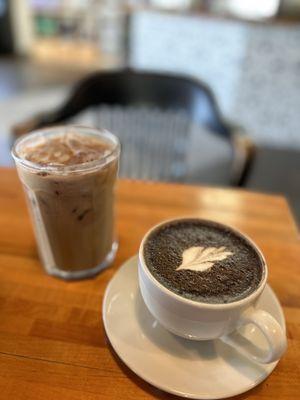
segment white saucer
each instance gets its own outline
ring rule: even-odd
[[[276,366],[277,362],[266,365],[258,364],[249,360],[230,347],[218,340],[201,342],[195,342],[180,338],[170,333],[158,324],[149,312],[144,303],[139,291],[137,275],[137,257],[132,257],[116,273],[107,287],[103,304],[103,319],[106,332],[113,348],[125,364],[135,373],[149,383],[160,389],[170,393],[190,398],[203,399],[220,399],[240,394],[256,386],[268,376]],[[284,316],[280,305],[272,289],[267,285],[258,303],[258,307],[271,313],[285,330]],[[254,326],[249,326],[246,330],[246,336],[257,344],[262,345],[262,338],[260,333]]]

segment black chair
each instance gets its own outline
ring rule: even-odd
[[[187,172],[186,164],[189,153],[189,136],[193,125],[197,125],[210,132],[221,137],[229,143],[232,150],[231,173],[231,183],[235,185],[242,185],[253,158],[254,146],[242,131],[227,122],[221,117],[220,112],[212,92],[206,85],[191,78],[145,72],[138,72],[127,69],[122,71],[102,72],[91,74],[77,84],[64,104],[52,111],[38,115],[14,127],[13,131],[16,136],[38,128],[63,123],[78,122],[85,112],[91,117],[89,123],[97,127],[103,127],[110,130],[119,136],[122,146],[122,154],[120,170],[121,176],[155,180],[178,181],[185,181]]]

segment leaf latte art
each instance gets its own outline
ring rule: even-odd
[[[172,221],[168,221],[153,229],[144,244],[143,254],[147,266],[150,272],[156,280],[168,289],[181,296],[194,301],[218,304],[234,302],[246,297],[258,287],[264,275],[264,266],[256,250],[248,240],[232,229],[216,222],[194,218],[184,218]]]
[[[200,246],[196,247],[191,247],[185,250],[182,255],[183,260],[180,266],[175,270],[181,270],[204,271],[210,269],[218,261],[224,260],[234,254],[230,251],[226,250],[226,247],[223,246],[218,248],[216,247],[209,247],[205,248]]]

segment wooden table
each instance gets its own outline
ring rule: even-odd
[[[95,279],[76,282],[65,282],[46,275],[43,271],[37,256],[36,247],[21,188],[14,170],[2,169],[0,175],[0,369],[0,398],[7,400],[61,399],[65,400],[174,398],[152,387],[133,374],[112,351],[105,335],[101,317],[101,304],[106,285],[124,260],[136,253],[142,236],[152,225],[166,218],[187,215],[211,218],[229,224],[242,230],[256,241],[266,255],[270,272],[269,281],[283,305],[287,322],[288,350],[270,377],[256,388],[237,398],[294,400],[300,398],[300,249],[298,232],[286,202],[282,197],[239,191],[164,184],[157,184],[129,181],[120,181],[118,189],[118,224],[120,248],[113,266],[102,273]]]

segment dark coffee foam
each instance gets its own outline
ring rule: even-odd
[[[150,234],[144,246],[144,258],[149,270],[156,279],[166,287],[177,294],[192,300],[209,303],[227,303],[237,301],[246,297],[258,287],[262,279],[264,272],[263,262],[255,250],[248,241],[230,229],[213,222],[194,219],[185,219],[171,222],[159,227]],[[226,248],[227,258],[214,262],[213,266],[203,271],[186,269],[176,270],[183,262],[182,252],[192,247],[213,248]]]

